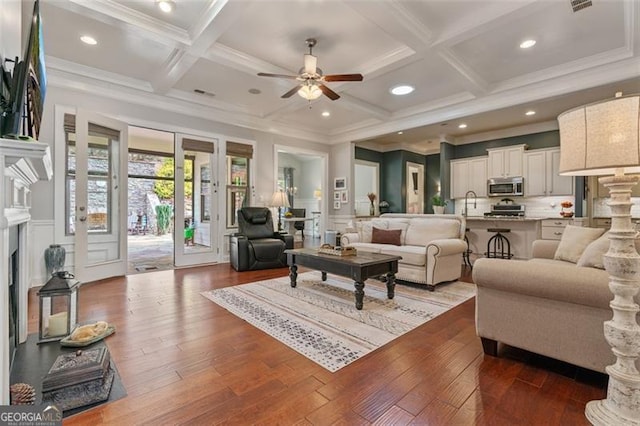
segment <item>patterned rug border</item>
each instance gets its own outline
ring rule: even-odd
[[[326,282],[321,281],[320,272],[313,271],[299,274],[297,288],[290,287],[288,276],[201,292],[203,296],[330,371],[334,372],[376,349],[475,296],[475,285],[458,281],[437,286],[434,292],[414,286],[396,285],[395,298],[390,301],[386,295],[386,285],[376,280],[368,280],[365,284],[364,310],[356,310],[352,280],[329,274]]]

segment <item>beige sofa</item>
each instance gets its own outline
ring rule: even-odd
[[[605,367],[616,361],[604,337],[603,322],[613,318],[609,303],[613,297],[608,287],[608,275],[605,270],[592,267],[578,266],[574,263],[553,259],[559,242],[550,240],[536,240],[533,246],[533,258],[529,260],[478,259],[474,264],[473,279],[477,287],[476,310],[476,333],[481,337],[485,353],[497,356],[497,341],[596,371],[605,372]],[[640,295],[635,299],[640,304]]]
[[[425,284],[429,290],[434,290],[436,284],[458,279],[461,274],[462,254],[467,248],[464,238],[466,226],[465,217],[456,215],[442,215],[426,214],[422,215],[408,214],[385,214],[370,221],[357,222],[352,232],[345,232],[341,237],[341,246],[353,246],[359,251],[380,253],[401,256],[398,267],[397,279],[414,283]],[[373,227],[384,230],[401,230],[399,245],[377,243],[372,241]]]

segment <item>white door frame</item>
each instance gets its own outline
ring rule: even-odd
[[[329,173],[328,169],[329,153],[279,144],[274,144],[273,149],[274,166],[273,177],[273,192],[277,191],[277,184],[279,164],[278,153],[283,152],[294,154],[302,154],[316,156],[320,158],[322,171],[321,182],[321,191],[322,197],[320,207],[319,232],[320,236],[324,235],[329,214],[328,203],[331,198],[332,186],[328,186],[328,179]],[[275,218],[273,223],[277,223],[277,218]]]

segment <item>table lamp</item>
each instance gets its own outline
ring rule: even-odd
[[[277,207],[278,211],[278,232],[282,232],[281,213],[281,207],[290,207],[287,195],[282,191],[277,191],[273,193],[270,205],[272,207]]]
[[[638,177],[624,174],[640,172],[640,95],[622,96],[618,93],[615,98],[582,106],[565,112],[558,116],[560,135],[560,174],[577,176],[614,175],[599,178],[599,182],[609,189],[610,197],[608,203],[611,209],[612,224],[609,234],[610,244],[608,252],[604,256],[604,266],[609,275],[609,287],[615,297],[610,303],[614,317],[604,323],[604,334],[616,358],[615,364],[605,367],[609,378],[606,399],[588,402],[585,411],[586,418],[594,425],[640,425],[640,374],[636,365],[640,352],[640,329],[636,317],[640,309],[633,299],[640,289],[640,258],[635,247],[636,232],[631,221],[631,190],[638,181]]]

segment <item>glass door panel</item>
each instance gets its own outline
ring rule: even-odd
[[[126,154],[127,128],[126,124],[91,113],[79,110],[76,119],[75,137],[68,137],[67,150],[67,233],[75,236],[75,251],[76,277],[82,281],[93,281],[117,275],[124,275],[126,271],[126,219],[127,158]]]
[[[214,262],[218,261],[217,244],[217,216],[213,218],[211,212],[218,211],[215,202],[217,193],[214,179],[216,159],[214,150],[216,141],[202,138],[183,135],[177,135],[176,142],[175,203],[175,258],[176,266],[187,266]]]

